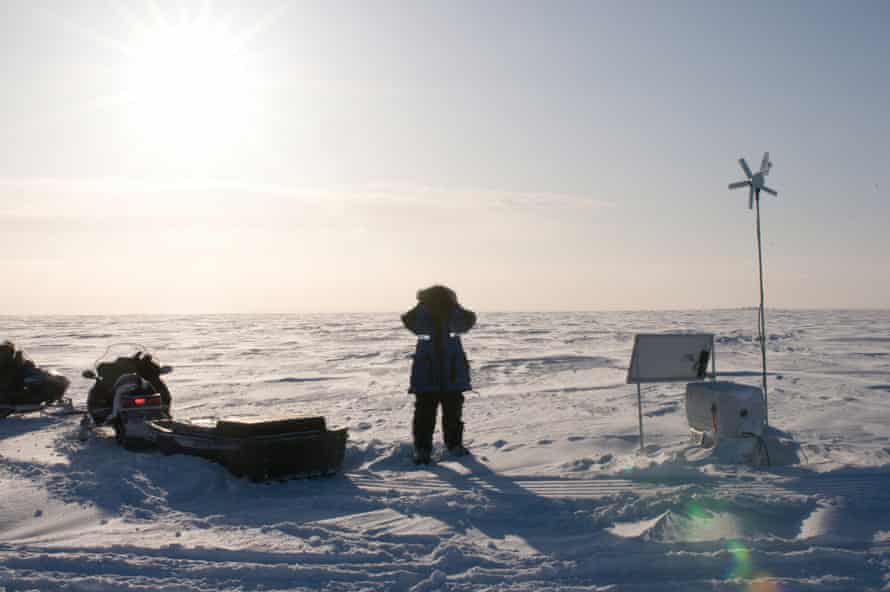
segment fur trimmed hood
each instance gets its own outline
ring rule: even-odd
[[[461,306],[454,291],[444,285],[435,285],[418,291],[417,295],[418,305],[403,315],[402,320],[406,328],[417,334],[444,334],[448,332],[463,333],[470,330],[476,323],[476,314]]]
[[[458,303],[456,293],[448,287],[441,285],[435,285],[427,288],[417,291],[417,299],[419,303],[423,305],[429,315],[435,319],[439,325],[445,325],[454,309],[458,307]]]

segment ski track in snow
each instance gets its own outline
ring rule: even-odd
[[[530,591],[535,590],[890,590],[890,435],[887,393],[890,389],[890,312],[769,312],[770,421],[778,430],[768,449],[775,466],[754,467],[738,462],[730,450],[698,448],[687,436],[682,385],[649,385],[643,390],[647,451],[637,455],[636,392],[623,383],[634,333],[699,329],[717,333],[717,368],[735,381],[759,384],[756,311],[661,312],[480,314],[480,326],[466,338],[478,393],[468,393],[464,419],[473,456],[417,468],[410,463],[411,397],[404,393],[413,341],[394,315],[367,315],[0,318],[0,338],[14,339],[40,363],[73,377],[69,394],[82,406],[89,384],[79,374],[113,342],[141,342],[177,370],[169,378],[177,418],[231,415],[318,414],[351,430],[344,472],[334,477],[258,484],[236,479],[219,466],[197,458],[123,451],[107,432],[82,443],[75,438],[78,416],[31,415],[0,420],[0,590],[159,590],[163,591],[278,590]]]

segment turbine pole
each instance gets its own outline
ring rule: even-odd
[[[761,228],[759,200],[760,194],[760,188],[755,189],[756,217],[756,222],[759,270],[760,298],[760,305],[759,326],[762,360],[762,379],[764,403],[764,423],[768,427],[767,367],[766,358],[766,329],[764,295],[763,269],[762,254]]]

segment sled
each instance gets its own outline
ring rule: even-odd
[[[146,424],[154,434],[154,442],[163,454],[185,454],[198,456],[220,463],[236,476],[247,476],[251,481],[296,477],[308,477],[334,474],[342,468],[348,431],[344,428],[328,430],[323,417],[298,417],[294,418],[247,418],[197,421],[153,420]]]

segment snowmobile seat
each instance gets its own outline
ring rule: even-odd
[[[112,362],[104,362],[99,364],[97,368],[97,374],[107,385],[114,385],[120,377],[126,374],[138,374],[138,366],[134,359],[127,357],[120,357]]]

